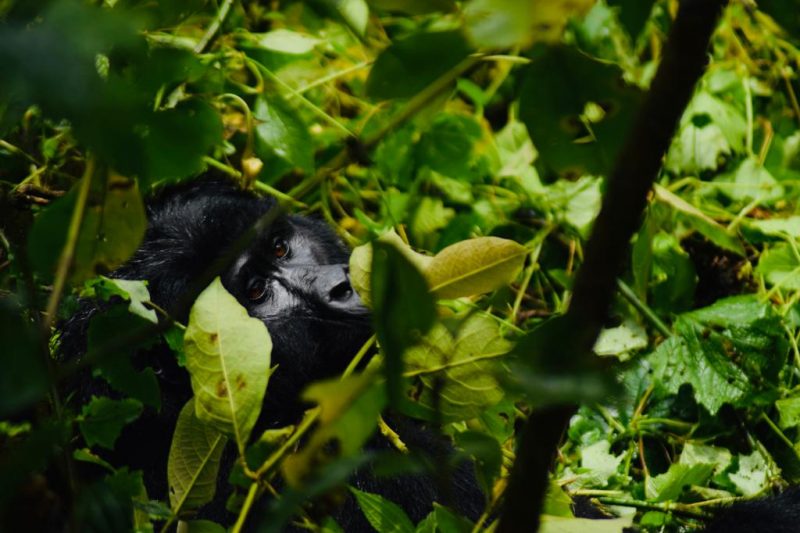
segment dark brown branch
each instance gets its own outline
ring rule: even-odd
[[[677,124],[706,66],[708,44],[726,0],[682,0],[659,68],[609,179],[608,189],[585,251],[585,260],[577,276],[571,303],[565,319],[575,333],[571,339],[559,339],[560,345],[544,348],[544,352],[569,354],[581,358],[588,358],[610,306],[617,276],[621,273],[628,253],[630,239],[637,229],[647,201],[647,195],[659,171]],[[515,464],[512,471],[497,531],[501,533],[537,531],[544,496],[548,485],[548,472],[562,434],[575,410],[573,405],[538,408],[530,416],[523,430]]]

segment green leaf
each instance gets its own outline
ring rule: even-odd
[[[792,246],[785,243],[781,243],[765,250],[760,257],[755,272],[764,276],[768,284],[774,286],[778,286],[787,290],[795,290],[800,289],[800,257],[798,257],[798,251]]]
[[[740,407],[748,404],[755,395],[762,393],[772,394],[786,355],[787,345],[780,317],[769,304],[760,302],[756,297],[748,295],[723,299],[708,307],[680,315],[674,325],[676,335],[663,342],[650,357],[655,376],[671,393],[677,393],[682,383],[692,384],[695,397],[713,416],[725,402]]]
[[[539,153],[541,161],[556,172],[579,176],[586,173],[607,174],[623,143],[639,105],[640,91],[622,80],[620,70],[615,66],[594,60],[574,49],[564,46],[555,46],[539,50],[525,71],[521,87],[519,115],[527,127],[531,138]],[[602,107],[602,116],[594,122],[585,117],[590,102]],[[591,131],[584,125],[584,121],[591,122]]]
[[[648,478],[645,483],[645,491],[648,499],[655,501],[674,501],[679,498],[685,487],[693,485],[703,485],[710,477],[714,469],[714,465],[708,464],[695,464],[691,466],[685,464],[673,463],[665,473]]]
[[[514,46],[526,47],[536,41],[555,42],[560,38],[569,18],[583,14],[593,5],[593,0],[579,0],[571,2],[555,2],[548,0],[470,0],[464,6],[465,29],[472,43],[478,48],[510,48]]]
[[[207,520],[193,520],[185,522],[185,529],[181,529],[181,533],[224,533],[228,530],[222,526],[214,522]]]
[[[178,514],[186,510],[196,510],[213,499],[221,457],[227,438],[215,429],[198,419],[196,415],[195,399],[193,398],[184,405],[178,417],[169,452],[167,472],[170,504],[173,512]]]
[[[73,266],[70,278],[73,282],[80,282],[101,273],[106,273],[119,266],[135,252],[144,236],[147,224],[143,204],[136,182],[112,174],[102,177],[106,181],[98,185],[90,194],[78,237]],[[29,236],[29,251],[31,259],[38,271],[51,278],[66,242],[68,230],[81,184],[77,184],[64,198],[56,201],[37,217]],[[93,179],[98,180],[101,176],[97,173]]]
[[[746,225],[747,229],[752,229],[766,236],[781,238],[789,237],[795,239],[800,239],[800,216],[796,215],[783,218],[758,219],[754,220],[750,219],[746,221]]]
[[[784,429],[786,429],[800,425],[800,397],[792,397],[778,400],[775,402],[775,406],[779,414],[779,426]]]
[[[86,443],[90,447],[97,444],[108,449],[113,449],[116,441],[124,426],[137,419],[141,413],[143,406],[140,401],[133,399],[114,400],[106,397],[93,397],[89,404],[85,405],[78,420],[80,429]]]
[[[680,219],[718,246],[741,256],[745,256],[746,252],[739,238],[700,210],[660,185],[656,184],[654,187],[657,199],[673,208],[679,214]]]
[[[369,17],[369,6],[365,0],[323,0],[327,3],[331,5],[334,10],[345,23],[354,33],[360,37],[365,35]]]
[[[280,163],[283,172],[297,168],[306,173],[311,173],[314,169],[314,143],[309,132],[308,127],[298,113],[285,100],[275,93],[261,95],[257,98],[253,110],[253,116],[256,123],[255,129],[256,151],[265,162],[276,161]],[[271,171],[271,175],[281,175],[281,171]]]
[[[286,458],[282,464],[282,471],[288,482],[295,487],[301,486],[310,479],[322,463],[332,463],[340,459],[356,456],[376,428],[378,417],[386,403],[386,393],[382,383],[378,382],[374,374],[360,374],[351,376],[343,380],[335,379],[313,384],[303,394],[303,399],[318,404],[320,409],[319,425],[307,443],[300,451]]]
[[[473,181],[479,177],[479,171],[475,170],[474,153],[475,144],[480,140],[483,133],[480,124],[470,116],[443,113],[436,117],[430,127],[422,136],[417,146],[417,162],[419,166],[426,165],[435,171],[450,177],[468,181]]]
[[[607,486],[610,479],[618,474],[620,465],[624,459],[624,455],[615,456],[610,451],[610,443],[606,440],[601,440],[593,444],[584,447],[581,451],[581,468],[587,471],[593,485]]]
[[[264,323],[259,319],[249,316],[246,310],[224,287],[217,277],[199,296],[192,307],[184,341],[187,368],[191,375],[191,383],[196,399],[195,405],[198,418],[220,432],[233,436],[242,455],[253,426],[260,412],[268,380],[272,343]]]
[[[630,320],[626,320],[623,324],[615,327],[602,329],[596,341],[593,349],[596,354],[604,356],[613,355],[619,356],[621,360],[625,361],[630,353],[647,347],[648,343],[647,331],[640,325],[634,321]]]
[[[762,493],[764,489],[768,487],[769,483],[769,478],[768,474],[770,470],[767,461],[764,456],[766,452],[759,449],[755,449],[748,455],[739,455],[739,469],[734,473],[728,475],[730,479],[741,493],[746,496],[752,496]]]
[[[440,298],[456,298],[490,292],[508,284],[514,280],[522,267],[528,252],[527,248],[513,241],[494,237],[483,237],[459,242],[444,249],[435,256],[424,272],[433,293]]]
[[[361,298],[365,305],[371,305],[371,284],[373,249],[373,243],[368,243],[357,247],[353,250],[349,262],[351,284]],[[424,272],[432,260],[431,257],[416,252],[409,246],[392,230],[380,236],[378,240],[384,242],[390,243],[414,265],[420,270]]]
[[[678,132],[673,141],[666,158],[665,167],[676,173],[687,174],[697,174],[704,171],[717,169],[729,155],[743,152],[747,126],[744,114],[735,107],[702,89],[694,97],[681,118]]]
[[[361,509],[371,526],[379,533],[413,533],[415,529],[413,524],[404,511],[396,504],[379,495],[361,491],[350,486],[349,489],[356,499]]]
[[[466,420],[476,417],[487,408],[499,402],[505,394],[497,381],[497,376],[502,370],[502,358],[510,351],[512,344],[501,335],[499,324],[493,319],[480,313],[469,316],[459,324],[457,333],[453,336],[448,328],[441,324],[436,324],[420,343],[408,349],[405,355],[406,370],[405,376],[412,379],[407,393],[421,411],[414,412],[419,416],[435,420],[437,415],[448,421]]]
[[[732,460],[732,453],[727,449],[690,441],[685,444],[678,462],[683,465],[692,466],[699,464],[709,464],[714,466],[714,473],[719,473],[726,469],[730,464]]]
[[[150,301],[150,297],[146,281],[108,278],[104,276],[89,280],[81,292],[81,297],[98,298],[107,301],[114,296],[120,297],[129,302],[128,311],[154,324],[158,322],[157,315],[154,309],[148,308],[143,304]]]
[[[602,520],[581,518],[573,518],[544,515],[541,518],[541,525],[539,529],[539,533],[618,533],[621,531],[625,531],[633,524],[633,515],[625,518],[607,519]]]
[[[720,192],[732,200],[744,204],[756,201],[760,203],[771,204],[784,198],[784,189],[772,175],[769,171],[753,158],[749,158],[744,160],[732,174],[722,175],[714,179],[714,183],[720,188]]]
[[[256,38],[259,46],[272,51],[289,54],[306,54],[312,51],[322,41],[315,37],[287,29],[282,28],[258,35],[252,33],[252,37]]]
[[[609,0],[608,5],[616,8],[618,19],[633,40],[637,38],[651,14],[655,0]]]
[[[401,375],[403,371],[402,353],[410,346],[417,342],[433,325],[436,315],[434,304],[424,277],[419,271],[396,246],[387,242],[375,241],[373,247],[371,286],[371,295],[374,313],[374,321],[377,338],[385,355],[385,367],[390,401],[394,404],[401,399]]]
[[[369,97],[380,100],[399,98],[410,98],[456,66],[469,55],[470,49],[460,32],[456,31],[420,33],[395,41],[379,55],[372,68],[366,83],[366,92]]]
[[[100,359],[94,366],[94,376],[100,375],[116,390],[141,401],[147,405],[159,410],[161,399],[158,381],[152,368],[148,367],[141,370],[135,369],[132,363],[133,355],[137,349],[146,348],[158,338],[153,335],[135,343],[131,343]],[[140,338],[147,332],[154,332],[153,324],[139,316],[130,314],[125,307],[116,305],[92,318],[89,324],[88,337],[89,352],[102,350],[109,345],[115,345],[120,338],[141,332]]]
[[[697,279],[694,264],[688,254],[684,251],[676,237],[664,232],[659,232],[653,235],[652,244],[653,260],[651,277],[652,305],[655,309],[669,313],[674,313],[688,310],[694,302],[694,296]]]

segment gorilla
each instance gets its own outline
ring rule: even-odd
[[[272,365],[278,365],[269,382],[260,419],[252,433],[256,438],[263,430],[297,423],[308,406],[299,401],[299,393],[310,382],[339,375],[372,333],[369,314],[350,285],[348,265],[349,252],[326,224],[309,216],[281,215],[270,221],[277,208],[273,199],[259,197],[224,181],[204,179],[167,188],[147,203],[148,228],[141,246],[127,263],[109,275],[113,278],[147,280],[152,303],[165,310],[175,319],[185,324],[192,301],[214,276],[219,274],[224,286],[246,309],[249,314],[264,321],[273,341]],[[136,368],[153,367],[160,383],[161,410],[147,408],[139,419],[126,427],[107,459],[116,465],[143,471],[149,498],[167,500],[167,454],[179,411],[192,395],[189,376],[165,345],[136,351],[133,362]],[[454,469],[452,482],[445,485],[424,474],[378,478],[368,466],[356,472],[349,482],[361,490],[381,494],[401,506],[415,523],[431,512],[433,502],[454,502],[454,510],[475,520],[484,508],[485,499],[476,482],[472,465],[463,461]],[[395,415],[390,423],[411,450],[423,450],[432,461],[446,461],[454,450],[444,438],[416,422]],[[62,359],[77,359],[85,352],[88,324],[102,309],[102,304],[84,301],[78,311],[62,325],[60,351]],[[216,497],[199,515],[229,525],[234,517],[224,509],[231,487],[226,481],[235,456],[231,445],[223,458]],[[347,532],[373,531],[350,495],[332,516]],[[77,379],[75,399],[84,403],[92,395],[117,395],[105,381],[87,374]],[[391,448],[385,438],[376,435],[366,447],[379,451]]]

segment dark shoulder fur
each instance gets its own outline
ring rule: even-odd
[[[795,487],[773,497],[748,501],[742,501],[720,511],[712,522],[702,532],[708,533],[800,533],[800,487]]]

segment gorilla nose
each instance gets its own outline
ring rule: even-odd
[[[317,284],[320,294],[328,305],[333,309],[339,311],[356,314],[366,313],[366,309],[357,294],[352,287],[349,276],[349,267],[346,265],[328,265],[320,268],[320,271],[317,277]]]

